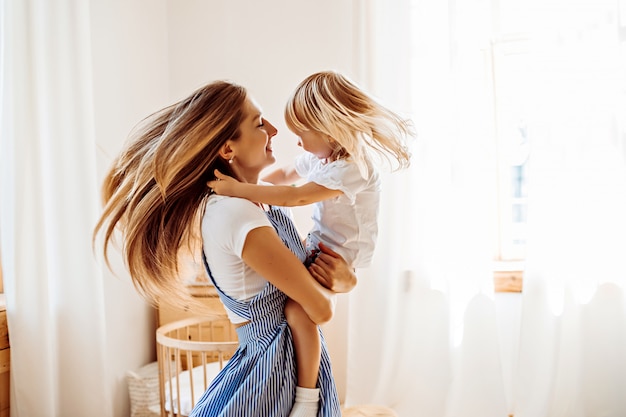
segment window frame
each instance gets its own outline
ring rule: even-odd
[[[523,286],[524,255],[525,246],[517,246],[512,242],[514,235],[514,225],[512,221],[506,221],[504,213],[511,210],[514,204],[527,204],[526,197],[518,198],[511,196],[511,163],[504,163],[506,149],[504,135],[508,128],[503,121],[502,108],[502,103],[506,101],[502,99],[503,81],[506,77],[502,75],[503,59],[510,55],[528,54],[530,38],[522,32],[518,34],[509,34],[493,38],[489,46],[489,65],[493,102],[493,113],[494,137],[497,159],[496,165],[497,225],[496,253],[494,255],[494,266],[493,275],[495,292],[522,292]]]

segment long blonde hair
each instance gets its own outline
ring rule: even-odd
[[[149,301],[156,302],[160,296],[176,297],[182,287],[177,277],[179,251],[200,235],[199,214],[208,194],[207,181],[214,178],[214,168],[235,177],[226,161],[219,156],[219,150],[227,140],[236,140],[240,134],[239,129],[244,117],[243,111],[247,93],[243,87],[227,81],[216,81],[198,89],[186,98],[151,115],[136,127],[126,146],[115,160],[103,183],[102,190],[104,209],[94,231],[94,242],[100,230],[104,231],[103,253],[108,264],[107,250],[118,229],[121,233],[123,257],[135,286]]]
[[[285,118],[288,128],[293,131],[317,131],[331,138],[331,145],[336,146],[330,159],[353,158],[363,173],[367,165],[365,160],[372,151],[388,162],[393,170],[404,168],[410,164],[410,156],[407,139],[413,135],[412,123],[384,106],[345,76],[335,71],[322,71],[309,76],[299,84],[288,100],[285,110]]]

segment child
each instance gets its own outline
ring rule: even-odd
[[[403,168],[409,165],[410,157],[405,140],[411,133],[411,124],[380,104],[346,77],[334,71],[325,71],[308,76],[296,89],[288,101],[285,111],[286,126],[299,137],[298,145],[308,152],[299,156],[292,167],[280,169],[271,173],[262,180],[276,185],[270,186],[241,183],[216,171],[217,180],[209,182],[208,186],[217,194],[245,198],[255,202],[278,206],[295,206],[314,204],[313,227],[305,242],[308,256],[307,265],[314,264],[321,242],[340,254],[355,269],[369,266],[373,254],[377,233],[377,220],[381,180],[371,157],[382,156],[395,168]],[[298,372],[298,389],[295,403],[290,416],[316,416],[318,407],[316,383],[319,370],[320,340],[319,330],[296,302],[289,300],[285,307],[285,315],[293,336]],[[308,181],[301,186],[279,185],[275,184],[292,184],[302,177]]]

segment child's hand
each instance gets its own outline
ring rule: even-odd
[[[316,259],[308,268],[310,274],[323,286],[337,293],[343,293],[351,291],[356,285],[357,279],[353,269],[348,265],[342,257],[327,246],[320,242],[319,245],[320,252]]]
[[[212,180],[207,182],[207,186],[215,193],[221,195],[231,196],[235,196],[233,193],[235,192],[237,184],[240,182],[234,178],[224,174],[222,174],[217,168],[214,172],[217,180]]]

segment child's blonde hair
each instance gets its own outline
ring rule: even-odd
[[[351,157],[359,166],[362,176],[367,173],[367,161],[369,150],[373,151],[389,163],[393,170],[407,167],[411,161],[406,139],[413,135],[411,122],[383,106],[344,75],[334,71],[323,71],[311,75],[301,82],[288,100],[285,110],[285,118],[288,128],[295,133],[305,131],[317,131],[331,138],[331,143],[335,148],[331,160]]]

